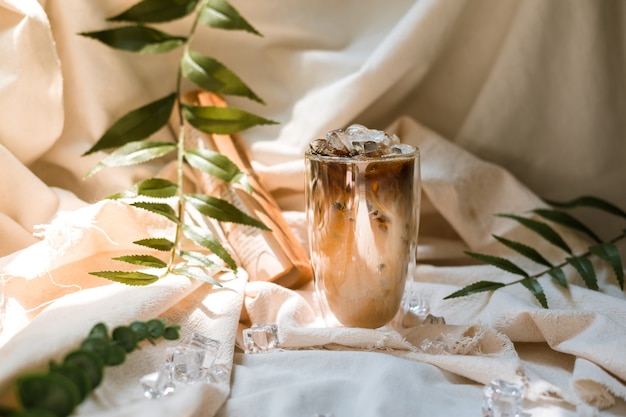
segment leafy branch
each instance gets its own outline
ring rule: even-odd
[[[179,338],[179,325],[167,326],[165,319],[156,318],[146,321],[135,321],[129,325],[115,327],[110,334],[104,322],[96,324],[78,348],[68,352],[60,362],[50,361],[47,371],[32,371],[18,376],[15,383],[15,394],[20,406],[16,408],[0,406],[0,417],[68,417],[78,405],[102,383],[105,367],[121,365],[125,361],[128,354],[139,348],[139,343],[146,340],[152,344],[161,337],[167,340],[175,340]]]
[[[257,125],[276,123],[240,109],[222,106],[205,106],[186,103],[183,99],[182,83],[184,78],[202,89],[216,94],[241,96],[263,104],[262,100],[235,74],[219,61],[193,50],[192,45],[199,24],[210,28],[246,31],[255,35],[261,35],[225,0],[142,0],[121,13],[106,20],[113,22],[125,22],[123,26],[97,31],[80,33],[80,35],[97,40],[114,49],[138,54],[162,54],[181,47],[182,53],[179,62],[174,91],[163,97],[130,111],[115,122],[84,155],[104,151],[111,152],[86,174],[87,178],[107,167],[121,167],[145,163],[175,153],[177,166],[176,182],[160,178],[151,178],[137,183],[131,189],[107,197],[111,199],[132,199],[131,205],[163,216],[175,225],[174,239],[161,237],[143,239],[133,243],[143,247],[169,253],[166,261],[151,255],[129,255],[113,259],[146,268],[144,271],[98,271],[90,274],[130,285],[147,285],[171,273],[185,276],[220,285],[213,277],[215,271],[237,269],[236,262],[219,240],[208,230],[188,221],[185,215],[188,204],[203,215],[221,222],[232,222],[268,230],[264,224],[222,199],[202,194],[188,194],[183,191],[183,168],[186,164],[231,186],[241,186],[251,192],[245,174],[226,156],[208,149],[190,149],[185,146],[186,124],[208,134],[232,134]],[[157,29],[154,25],[189,16],[193,16],[188,36],[176,36]],[[147,139],[168,124],[172,115],[179,121],[179,133],[175,142],[160,142]],[[180,250],[180,244],[183,236],[216,255],[220,260],[219,264],[200,252]],[[176,264],[180,258],[185,264]]]
[[[467,286],[445,297],[444,299],[456,298],[482,292],[494,291],[510,285],[520,284],[530,291],[543,308],[549,308],[546,296],[538,278],[548,274],[559,286],[568,289],[568,284],[563,268],[567,266],[573,267],[588,288],[594,290],[599,290],[597,275],[591,258],[596,257],[606,263],[612,270],[614,276],[621,289],[624,290],[624,269],[620,253],[616,243],[626,238],[626,229],[611,239],[603,240],[586,225],[565,210],[580,207],[594,208],[626,220],[626,212],[613,204],[592,196],[583,196],[567,202],[546,201],[556,209],[539,208],[530,212],[549,222],[567,227],[587,236],[593,242],[584,253],[575,254],[569,245],[549,223],[527,217],[510,214],[501,214],[497,216],[513,220],[532,231],[551,244],[559,248],[567,254],[562,262],[554,265],[535,249],[523,243],[510,240],[500,236],[493,235],[498,242],[528,259],[546,268],[539,272],[531,274],[510,260],[496,256],[467,251],[466,254],[477,260],[523,278],[507,283],[488,281],[480,281]]]

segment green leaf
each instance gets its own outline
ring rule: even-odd
[[[7,408],[0,406],[0,416],[5,417],[58,417],[54,413],[48,410],[40,409],[29,409],[25,410],[17,411]]]
[[[528,278],[519,282],[530,291],[540,304],[543,308],[548,308],[548,303],[543,289],[539,282],[536,279]]]
[[[500,257],[489,255],[465,251],[466,254],[480,261],[497,267],[503,270],[514,274],[519,275],[526,277],[528,276],[528,273],[509,260]]]
[[[50,372],[53,373],[59,374],[69,379],[78,389],[80,397],[79,396],[79,401],[83,401],[92,390],[91,382],[87,376],[79,367],[72,365],[60,365],[53,362],[50,366]]]
[[[258,220],[241,211],[236,207],[224,200],[203,194],[187,194],[183,197],[201,213],[206,216],[213,218],[221,222],[229,222],[256,227],[266,231],[270,229]]]
[[[139,265],[144,266],[150,268],[163,268],[168,267],[166,263],[160,259],[150,255],[126,255],[128,256],[115,257],[111,259],[115,260],[125,262],[135,265]]]
[[[566,277],[563,271],[560,267],[556,267],[549,269],[547,272],[560,286],[566,289],[568,288],[568,284],[566,278]]]
[[[86,178],[90,177],[105,167],[116,167],[137,165],[166,155],[176,149],[176,145],[172,143],[156,142],[133,142],[122,146],[103,159],[93,168],[87,173]]]
[[[103,376],[103,371],[105,364],[101,357],[97,354],[93,352],[84,350],[76,350],[71,352],[66,355],[63,361],[63,365],[74,365],[81,369],[89,379],[91,386],[95,389],[101,383]]]
[[[584,281],[586,285],[589,289],[595,290],[599,290],[596,274],[592,264],[590,260],[582,255],[578,257],[574,257],[566,258],[566,261],[575,268]]]
[[[147,325],[145,322],[137,320],[133,322],[129,325],[130,329],[134,331],[139,341],[144,340],[148,335],[148,330]]]
[[[81,349],[87,351],[93,352],[100,356],[105,364],[108,360],[110,343],[108,339],[98,338],[86,338],[81,344]]]
[[[566,208],[587,207],[599,209],[614,215],[624,218],[626,218],[626,212],[614,205],[602,199],[591,196],[583,196],[572,200],[564,202],[559,202],[551,200],[544,200],[549,204],[555,207]]]
[[[146,322],[149,337],[153,339],[159,338],[163,335],[165,328],[165,321],[162,319],[151,319]]]
[[[161,31],[147,26],[138,25],[121,27],[99,31],[78,33],[80,35],[95,39],[103,43],[112,48],[125,51],[144,54],[156,54],[168,52],[182,45],[187,40],[185,37],[173,36]]]
[[[159,178],[149,178],[151,179],[144,180],[134,185],[128,190],[111,195],[106,199],[134,198],[141,196],[145,196],[155,198],[169,198],[175,196],[178,191],[178,186],[174,183],[168,180]]]
[[[206,254],[200,252],[192,251],[186,251],[182,250],[178,252],[180,256],[189,263],[194,265],[201,266],[210,270],[215,271],[219,271],[224,272],[228,270],[212,261]]]
[[[551,227],[547,224],[539,221],[511,214],[499,214],[498,216],[515,220],[527,228],[533,231],[549,242],[558,247],[571,254],[572,250],[559,234]]]
[[[70,415],[74,409],[80,402],[80,392],[77,386],[69,379],[61,374],[53,373],[33,373],[17,377],[17,393],[20,401],[24,408],[42,409],[50,411],[58,417],[65,417]]]
[[[136,347],[139,340],[136,334],[130,327],[126,326],[118,326],[113,330],[112,335],[112,339],[117,343],[124,348],[127,353],[132,352]]]
[[[172,272],[176,274],[181,275],[204,282],[220,287],[223,285],[216,280],[212,276],[207,273],[199,267],[180,267],[173,270]]]
[[[183,232],[185,236],[199,245],[210,250],[227,264],[231,269],[235,270],[237,266],[234,260],[217,238],[208,231],[199,227],[185,224],[183,224]]]
[[[139,23],[154,23],[165,22],[181,18],[193,12],[199,0],[143,0],[119,14],[106,20],[111,21],[125,21]]]
[[[601,239],[590,229],[584,224],[574,217],[568,213],[560,211],[547,209],[534,209],[533,212],[548,220],[562,225],[578,231],[583,233],[587,235],[592,239],[597,242],[601,242]]]
[[[172,325],[165,328],[163,335],[164,339],[169,340],[175,340],[179,339],[180,335],[180,326],[176,325]]]
[[[236,164],[233,163],[229,158],[222,154],[208,149],[190,149],[184,151],[185,160],[193,167],[203,172],[213,176],[226,182],[232,183],[241,182],[245,175]]]
[[[135,241],[132,243],[142,246],[157,250],[166,252],[171,250],[174,246],[174,242],[170,241],[169,239],[163,238],[146,238],[148,239],[143,239]]]
[[[119,147],[128,143],[145,139],[160,129],[168,123],[177,95],[173,93],[169,95],[133,110],[123,116],[110,127],[103,135],[83,156],[101,150]]]
[[[622,290],[624,289],[624,271],[619,250],[615,244],[608,242],[603,243],[589,248],[590,252],[606,262],[610,265]]]
[[[206,133],[215,134],[233,134],[257,125],[261,125],[278,124],[275,122],[236,108],[228,107],[183,105],[183,114],[186,120],[193,126]]]
[[[209,0],[200,13],[200,17],[199,19],[202,24],[208,27],[230,30],[242,30],[261,36],[261,34],[240,15],[237,10],[230,5],[226,0]]]
[[[500,288],[505,286],[505,284],[497,282],[487,281],[479,281],[463,288],[443,298],[448,299],[460,297],[478,293],[483,292],[495,291]]]
[[[167,204],[148,202],[136,202],[131,204],[132,206],[150,211],[154,213],[159,214],[165,217],[175,223],[178,224],[180,221],[175,210],[171,206]]]
[[[109,340],[107,326],[103,323],[99,323],[95,324],[90,331],[88,338],[100,338],[105,340]]]
[[[127,285],[136,286],[141,286],[148,285],[157,281],[160,277],[150,274],[144,273],[137,271],[100,271],[96,272],[89,272],[89,274],[100,277],[108,279],[112,281],[119,282]]]
[[[121,364],[125,361],[126,357],[126,350],[119,344],[115,343],[110,345],[109,350],[109,354],[107,362],[107,366],[116,366]]]
[[[217,60],[194,51],[189,50],[184,53],[181,62],[181,68],[183,76],[205,90],[225,95],[232,95],[246,97],[260,103],[264,103],[240,78],[223,64]]]
[[[552,264],[536,250],[526,245],[519,242],[514,241],[495,235],[493,235],[499,242],[510,248],[531,260],[537,263],[545,266],[552,267]]]

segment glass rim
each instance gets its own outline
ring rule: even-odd
[[[314,153],[310,147],[306,149],[304,154],[306,158],[311,159],[325,160],[348,163],[353,162],[370,162],[374,161],[378,162],[391,161],[395,161],[399,159],[415,159],[420,157],[420,150],[417,146],[406,144],[402,144],[412,148],[411,153],[395,153],[376,156],[359,155],[351,156],[347,156],[327,155]]]

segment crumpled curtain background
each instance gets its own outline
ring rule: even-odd
[[[401,137],[423,146],[425,193],[420,240],[423,264],[419,276],[428,294],[439,297],[472,278],[497,276],[491,268],[453,266],[467,261],[461,250],[492,248],[493,225],[506,231],[506,226],[492,219],[492,212],[504,208],[530,209],[539,196],[562,200],[590,193],[626,208],[626,166],[624,65],[626,5],[617,0],[475,0],[323,1],[232,0],[232,4],[265,36],[200,28],[194,48],[226,63],[266,101],[266,107],[234,97],[230,103],[281,123],[252,129],[242,133],[264,183],[274,194],[304,244],[302,154],[310,140],[324,135],[326,131],[357,122],[372,128],[397,130]],[[103,155],[80,157],[116,119],[130,110],[171,92],[180,50],[157,56],[139,56],[110,49],[76,33],[108,28],[105,18],[129,7],[134,1],[0,0],[0,115],[0,220],[2,265],[31,263],[42,271],[66,272],[64,284],[79,281],[85,292],[63,299],[4,347],[13,360],[0,365],[0,377],[29,366],[27,352],[41,361],[68,348],[98,317],[123,322],[137,314],[167,313],[200,330],[224,332],[238,319],[231,314],[243,303],[251,317],[281,322],[287,345],[306,347],[305,341],[338,340],[349,346],[350,334],[322,335],[302,329],[309,319],[301,299],[280,289],[256,284],[247,287],[244,299],[211,301],[225,315],[216,324],[191,307],[207,301],[188,284],[169,279],[145,293],[136,306],[127,301],[122,312],[105,308],[117,305],[109,294],[119,291],[124,301],[136,296],[115,286],[88,290],[106,284],[88,277],[83,262],[104,262],[89,251],[119,250],[99,230],[71,237],[90,246],[43,261],[29,257],[51,244],[34,234],[61,213],[79,208],[108,231],[135,233],[135,229],[115,230],[114,217],[127,212],[115,205],[88,205],[162,169],[161,164],[108,171],[86,181],[81,178]],[[626,367],[617,353],[624,334],[623,294],[613,283],[604,294],[573,286],[571,299],[549,286],[559,308],[549,313],[538,308],[524,289],[501,293],[488,305],[462,300],[447,311],[449,321],[463,322],[462,312],[495,325],[514,341],[522,360],[530,360],[529,374],[564,383],[560,394],[573,405],[580,401],[573,392],[582,393],[583,401],[603,407],[626,395],[623,383],[610,374],[623,378]],[[279,372],[281,359],[235,357],[233,397],[218,413],[232,416],[251,409],[256,390],[269,386],[261,371]],[[468,394],[456,357],[426,358],[409,351],[396,354],[414,360],[410,368],[459,393],[459,412],[465,411],[477,393]],[[132,395],[117,397],[119,388],[132,385],[134,380],[120,370],[112,376],[100,399],[84,411],[93,415],[122,415],[114,406],[132,400]],[[81,307],[81,322],[66,335],[51,335],[46,349],[20,347],[60,317],[69,318],[81,298],[97,301]],[[320,352],[289,352],[294,368],[328,381],[301,364],[321,362],[333,367],[348,361]],[[152,407],[146,413],[189,415],[202,405],[196,391],[168,402],[172,409]],[[285,415],[303,405],[276,390],[262,403],[267,415]],[[606,233],[619,222],[592,211],[581,211],[582,218]],[[349,357],[354,367],[363,362],[377,370],[404,366],[390,359]],[[417,381],[394,373],[396,380],[377,396],[362,394],[374,402]],[[66,292],[43,285],[29,295],[37,302]],[[152,350],[129,374],[147,370],[160,352]],[[188,20],[161,25],[166,32],[186,34]],[[228,393],[204,393],[216,402],[204,412],[212,416]],[[475,380],[487,377],[491,369],[477,356]],[[458,373],[453,377],[422,367],[421,360]],[[124,412],[137,415],[144,403],[132,403]],[[536,351],[529,347],[543,340],[552,348]],[[336,384],[333,392],[348,395],[355,392]],[[412,403],[406,399],[396,403],[398,414]],[[155,139],[170,140],[171,132],[161,131]],[[347,413],[353,403],[333,403]],[[140,218],[134,225],[139,229],[152,219]],[[377,412],[365,402],[362,415]],[[542,367],[545,356],[558,368]],[[423,401],[433,398],[425,387]],[[434,311],[450,308],[434,303]],[[285,390],[292,375],[285,375]]]
[[[244,134],[255,161],[266,166],[299,159],[308,141],[353,121],[384,130],[398,115],[407,115],[480,157],[506,167],[538,195],[559,200],[590,193],[624,205],[626,196],[618,191],[626,182],[624,126],[626,96],[621,82],[624,71],[624,6],[621,1],[449,0],[395,1],[392,6],[373,1],[310,2],[282,2],[278,1],[232,2],[265,36],[261,38],[244,33],[200,29],[196,49],[219,58],[238,73],[267,103],[266,107],[238,98],[230,102],[278,121],[279,125],[252,129]],[[49,186],[59,186],[90,202],[130,182],[127,172],[99,176],[85,183],[81,178],[100,156],[79,157],[101,134],[105,128],[125,112],[171,91],[173,86],[160,80],[173,79],[178,51],[158,56],[139,56],[110,49],[76,33],[107,28],[104,19],[133,3],[123,0],[105,2],[4,0],[1,19],[3,60],[1,143],[17,161],[6,155],[3,169],[13,173],[12,163],[24,165]],[[53,215],[48,204],[31,205],[26,195],[21,198],[3,199],[4,214],[26,206],[30,214],[10,215],[6,227],[28,229]],[[165,29],[183,35],[187,27],[184,22],[164,25]],[[21,188],[10,182],[3,186],[14,194]],[[16,240],[7,252],[24,245]],[[300,189],[300,183],[284,185]]]

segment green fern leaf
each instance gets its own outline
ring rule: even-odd
[[[194,251],[190,251],[180,250],[179,255],[190,264],[193,265],[201,266],[209,270],[219,272],[225,272],[229,270],[225,268],[211,260],[206,254],[200,252]]]
[[[549,269],[547,272],[560,286],[566,289],[568,288],[568,284],[566,278],[566,277],[563,271],[560,267],[556,267]]]
[[[572,254],[571,248],[555,230],[547,224],[539,221],[515,215],[511,214],[499,214],[498,217],[509,218],[515,220],[527,228],[533,231],[552,244],[560,248],[566,252]]]
[[[233,134],[257,125],[268,125],[277,123],[237,108],[229,107],[207,106],[199,106],[183,105],[183,114],[185,118],[192,126],[206,133],[213,134]]]
[[[578,231],[583,233],[589,236],[590,238],[599,243],[601,240],[593,231],[584,224],[574,217],[568,213],[560,211],[547,209],[534,209],[533,212],[548,220],[562,225]]]
[[[527,245],[514,241],[495,235],[493,235],[499,242],[512,249],[531,260],[535,262],[545,266],[552,267],[551,263],[537,251]]]
[[[240,15],[237,10],[233,7],[225,0],[209,0],[201,12],[200,17],[200,21],[204,26],[229,30],[241,30],[249,32],[256,35],[261,36],[261,34]]]
[[[193,12],[197,5],[199,0],[143,0],[116,16],[108,18],[107,21],[123,21],[139,23],[155,23],[166,22],[178,19],[188,15]]]
[[[616,245],[610,242],[606,242],[599,245],[593,246],[589,248],[590,252],[606,262],[610,265],[622,290],[624,289],[624,270],[622,265],[620,252]]]
[[[196,267],[180,267],[173,270],[172,272],[176,274],[183,275],[188,277],[194,279],[214,285],[222,288],[222,284],[216,280],[209,274],[208,274],[200,268]]]
[[[596,291],[599,289],[596,275],[595,271],[591,262],[588,258],[583,256],[575,257],[566,258],[566,260],[569,264],[573,266],[582,278],[588,288]]]
[[[482,292],[487,292],[496,290],[505,286],[505,284],[497,282],[487,281],[479,281],[463,288],[443,298],[445,299],[449,299],[461,297]]]
[[[181,68],[183,76],[205,90],[225,95],[232,95],[246,97],[259,103],[264,104],[263,100],[258,97],[240,78],[223,64],[217,60],[194,51],[186,51],[182,57]]]
[[[217,220],[221,222],[228,222],[247,225],[259,228],[263,230],[271,230],[261,222],[243,212],[236,207],[224,200],[203,194],[187,194],[183,197],[201,213],[206,216]]]
[[[189,149],[184,152],[185,160],[193,167],[203,172],[230,183],[234,183],[241,182],[245,175],[236,164],[233,163],[229,158],[222,154],[208,149]]]
[[[125,256],[115,257],[111,259],[124,262],[135,265],[138,265],[150,268],[163,268],[167,266],[165,262],[160,259],[150,255],[129,255]]]
[[[155,159],[165,156],[176,149],[176,145],[172,143],[156,142],[131,142],[119,148],[100,161],[100,162],[85,175],[87,179],[105,167],[117,167],[137,165]]]
[[[167,198],[175,196],[178,190],[178,186],[169,180],[157,178],[152,178],[139,182],[129,189],[125,191],[117,193],[107,197],[107,199],[134,198],[141,196],[145,196],[155,198]]]
[[[139,25],[121,27],[99,31],[79,33],[80,35],[98,40],[103,43],[112,48],[129,52],[145,54],[158,54],[168,52],[180,46],[185,43],[187,39],[185,37],[173,36],[161,31],[147,26]]]
[[[181,223],[177,216],[176,212],[171,206],[167,204],[148,202],[136,202],[131,204],[132,206],[146,210],[150,211],[163,216],[177,224]]]
[[[170,241],[169,239],[163,238],[149,238],[145,239],[139,240],[132,242],[135,244],[157,250],[166,252],[171,250],[174,246],[174,242]]]
[[[523,280],[520,282],[523,286],[529,290],[541,305],[541,306],[545,308],[549,308],[546,296],[542,287],[536,279],[529,278]]]
[[[210,250],[227,264],[233,270],[237,269],[236,263],[232,257],[216,237],[208,231],[199,227],[186,224],[184,224],[182,229],[185,236],[199,245]]]
[[[528,273],[512,262],[506,259],[500,257],[489,255],[466,251],[465,253],[470,256],[482,262],[492,265],[501,269],[508,272],[526,277],[528,276]]]
[[[99,271],[97,272],[89,272],[89,274],[132,286],[144,286],[156,282],[159,278],[158,276],[137,271]]]
[[[87,151],[82,155],[84,156],[100,150],[116,148],[129,143],[145,139],[163,127],[167,124],[173,108],[177,95],[173,93],[169,95],[133,110],[123,116],[111,126],[95,144]]]
[[[602,199],[591,196],[584,196],[565,202],[559,202],[551,200],[544,200],[549,204],[555,207],[566,208],[587,207],[599,209],[619,217],[626,218],[626,212],[614,205]]]

